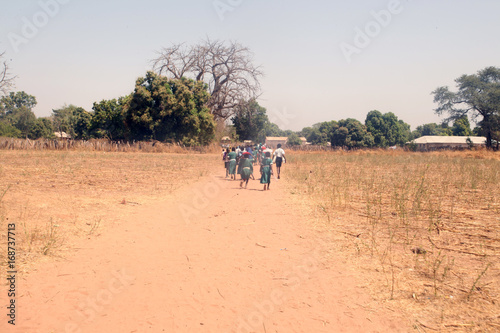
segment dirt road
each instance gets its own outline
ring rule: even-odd
[[[270,191],[263,192],[258,180],[250,181],[248,190],[240,189],[239,183],[215,175],[177,191],[169,200],[151,205],[126,206],[132,211],[124,218],[118,218],[113,225],[101,230],[99,236],[79,241],[74,252],[60,259],[38,266],[37,270],[18,281],[17,315],[15,328],[7,323],[4,314],[0,324],[0,332],[223,332],[406,332],[407,328],[398,315],[381,308],[366,307],[370,299],[361,286],[363,277],[328,249],[328,239],[311,228],[306,215],[290,199],[290,193],[286,191],[286,178],[272,183]]]

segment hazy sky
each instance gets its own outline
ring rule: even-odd
[[[498,40],[500,29],[500,1],[430,0],[316,1],[230,0],[26,0],[10,1],[2,0],[0,15],[0,51],[5,50],[13,73],[18,76],[15,91],[24,91],[36,97],[39,105],[33,110],[37,116],[49,116],[52,110],[71,103],[91,111],[93,102],[120,97],[133,92],[135,80],[151,69],[150,62],[162,47],[179,42],[196,43],[206,38],[237,41],[253,51],[255,64],[262,66],[265,76],[261,81],[263,93],[258,103],[266,108],[271,119],[283,129],[298,130],[321,121],[355,118],[363,122],[368,111],[392,112],[414,128],[424,123],[441,121],[433,112],[435,106],[431,92],[439,86],[448,85],[455,89],[454,80],[463,74],[472,74],[488,66],[500,67],[500,44]]]

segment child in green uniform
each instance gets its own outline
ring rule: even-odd
[[[229,148],[227,148],[223,155],[224,165],[226,173],[226,178],[230,177],[229,176],[229,155],[230,151]]]
[[[262,161],[261,168],[261,176],[260,183],[264,185],[264,189],[265,191],[267,186],[267,190],[271,189],[269,188],[271,180],[272,170],[272,165],[273,161],[270,157],[270,152],[265,152],[265,157]]]
[[[237,153],[235,152],[235,148],[233,147],[231,152],[228,154],[229,158],[229,173],[231,177],[231,179],[235,179],[236,181],[236,161]]]
[[[244,182],[245,184],[245,188],[247,188],[248,182],[253,173],[253,165],[249,158],[251,154],[247,152],[245,152],[240,160],[239,167],[241,171],[241,178],[240,187],[242,187]]]

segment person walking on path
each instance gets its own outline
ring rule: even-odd
[[[229,155],[230,151],[229,148],[227,148],[224,153],[223,156],[224,165],[226,172],[226,178],[230,177],[229,176]]]
[[[278,144],[277,147],[276,151],[274,152],[274,156],[273,161],[276,165],[277,173],[277,178],[280,179],[280,171],[282,164],[282,163],[284,160],[286,164],[285,151],[281,148],[281,144]]]
[[[253,165],[249,158],[251,154],[247,152],[244,152],[241,159],[240,160],[239,166],[241,170],[241,178],[240,187],[243,187],[243,183],[245,183],[245,188],[247,188],[248,182],[253,173]]]
[[[240,162],[242,159],[243,158],[242,155],[244,151],[242,146],[238,146],[236,149],[237,157],[236,161],[237,163],[237,168],[236,173],[241,176],[241,166]]]
[[[264,186],[263,190],[270,190],[270,186],[272,171],[272,166],[273,160],[272,162],[271,156],[269,152],[265,152],[265,157],[262,162],[261,167],[261,176],[260,183],[265,185]]]
[[[231,152],[228,154],[229,162],[229,175],[232,177],[230,178],[236,180],[236,163],[237,153],[235,152],[235,148],[233,147]]]

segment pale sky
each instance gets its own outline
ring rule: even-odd
[[[446,85],[455,90],[454,80],[463,74],[473,74],[488,66],[500,67],[500,45],[498,38],[500,31],[500,0],[467,1],[463,0],[372,0],[349,1],[245,0],[25,0],[12,1],[2,0],[0,15],[0,51],[6,51],[13,74],[17,75],[15,91],[24,91],[36,97],[38,104],[34,110],[37,117],[47,116],[65,104],[73,104],[91,111],[93,103],[126,95],[133,91],[135,80],[152,68],[150,62],[161,48],[178,42],[197,43],[206,38],[236,41],[254,51],[254,64],[262,66],[265,76],[261,81],[263,93],[258,103],[266,108],[270,119],[284,129],[300,130],[317,122],[353,118],[363,121],[369,111],[393,112],[412,127],[431,122],[440,122],[440,118],[434,114],[435,105],[431,93],[436,87]]]

